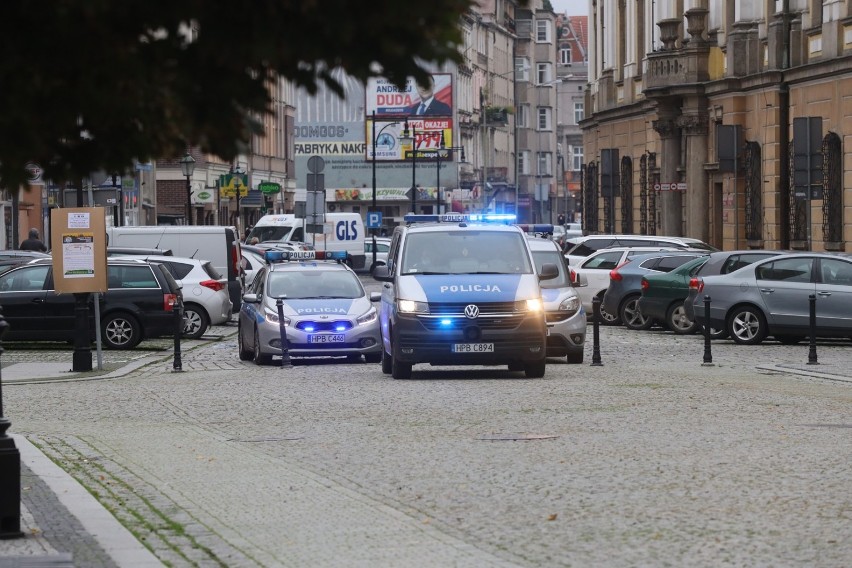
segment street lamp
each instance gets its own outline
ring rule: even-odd
[[[442,201],[441,197],[440,174],[440,167],[442,154],[440,153],[443,151],[450,151],[461,150],[460,162],[462,163],[466,162],[464,147],[460,146],[446,147],[443,130],[441,133],[439,150],[436,155],[437,170],[436,181],[436,205],[437,203],[436,213],[441,215],[441,209]]]
[[[394,126],[399,124],[399,122],[391,122],[382,127],[378,134],[376,132],[376,113],[374,109],[372,112],[372,212],[377,211],[377,184],[376,161],[376,154],[377,136],[380,136],[383,131],[390,126]],[[372,262],[371,267],[376,265],[377,260],[377,250],[376,235],[378,228],[372,228]]]
[[[186,177],[186,191],[187,195],[186,214],[186,221],[188,225],[192,225],[191,204],[191,180],[195,167],[196,161],[188,151],[185,156],[180,159],[181,170],[183,175]]]
[[[237,218],[236,225],[238,238],[242,240],[243,236],[241,226],[241,216],[240,201],[242,188],[243,186],[241,177],[244,173],[238,163],[232,167],[231,173],[234,175],[234,186],[236,190],[236,206]]]
[[[416,130],[413,124],[409,132],[409,125],[407,117],[404,123],[404,130],[400,142],[404,144],[412,143],[412,162],[411,213],[416,214],[416,200],[417,196],[416,177],[416,167],[417,149]]]

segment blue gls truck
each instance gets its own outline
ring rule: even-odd
[[[376,269],[374,278],[384,282],[380,315],[382,343],[382,371],[396,379],[410,379],[413,364],[450,365],[507,365],[511,371],[524,371],[528,378],[544,377],[546,365],[546,326],[539,281],[557,277],[559,268],[554,264],[544,264],[538,273],[524,232],[513,224],[514,215],[410,215],[404,216],[404,224],[394,229],[387,265]]]

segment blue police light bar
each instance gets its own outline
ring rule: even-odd
[[[554,228],[553,224],[519,224],[518,227],[523,231],[527,233],[542,233],[553,234]]]
[[[463,222],[492,222],[513,223],[516,219],[516,215],[512,214],[443,214],[439,215],[435,214],[413,214],[409,213],[404,216],[404,222],[409,223],[438,222],[448,222],[452,223]]]
[[[347,256],[347,251],[285,251],[269,250],[265,252],[265,260],[270,263],[289,261],[326,260],[345,260]]]

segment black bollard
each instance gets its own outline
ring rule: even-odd
[[[600,303],[601,305],[601,298],[597,296],[592,299],[593,309],[593,353],[591,366],[602,366],[599,342],[599,324],[601,316]]]
[[[818,365],[817,351],[816,346],[816,296],[812,293],[809,297],[809,329],[810,333],[809,342],[809,346],[808,365]]]
[[[174,318],[174,349],[173,372],[183,372],[182,366],[181,347],[180,343],[184,325],[182,313],[182,299],[176,298],[173,308]]]
[[[5,434],[12,423],[4,417],[2,395],[2,377],[0,374],[0,539],[10,539],[24,537],[23,533],[20,529],[20,502],[21,498],[20,453],[11,437]],[[0,312],[0,342],[8,329],[8,324]],[[0,345],[0,355],[4,351]]]
[[[704,315],[705,319],[704,330],[704,353],[702,366],[713,366],[711,348],[710,308],[711,300],[709,295],[704,295]]]
[[[286,327],[284,321],[283,309],[284,297],[278,297],[276,302],[279,324],[280,336],[282,352],[281,367],[284,368],[288,368],[292,367],[291,360],[289,354],[288,343],[286,335]]]

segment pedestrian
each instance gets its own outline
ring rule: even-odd
[[[29,231],[28,238],[20,244],[20,250],[29,250],[34,251],[47,252],[47,248],[43,242],[40,239],[39,231],[35,228],[31,228]]]

